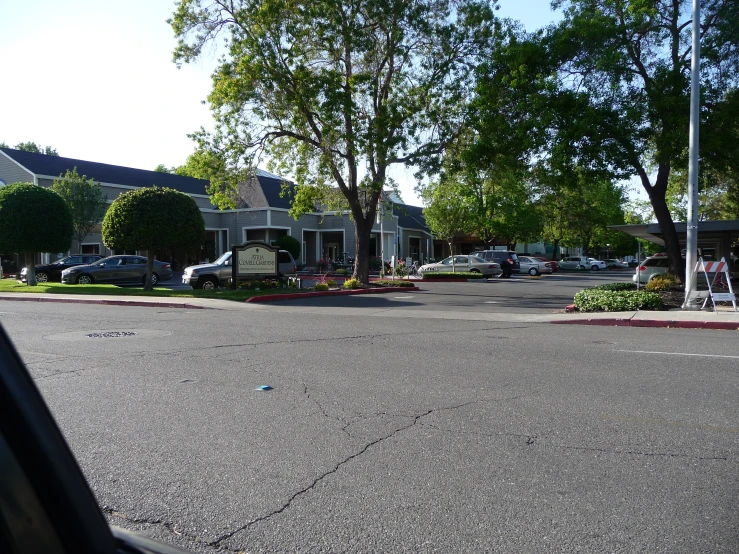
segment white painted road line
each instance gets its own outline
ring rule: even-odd
[[[720,358],[739,359],[739,356],[727,355],[704,354],[690,353],[667,352],[655,351],[642,351],[620,350],[615,351],[628,353],[647,354],[669,355],[678,356],[703,357]]]

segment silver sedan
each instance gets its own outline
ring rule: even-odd
[[[438,263],[426,264],[419,268],[419,273],[432,272],[467,272],[465,271],[480,273],[485,277],[496,277],[502,275],[502,270],[499,264],[487,261],[479,257],[470,255],[455,255],[447,258]]]
[[[521,269],[521,273],[527,273],[534,276],[544,273],[552,274],[553,272],[552,264],[538,259],[534,257],[524,256],[519,255],[518,257]]]

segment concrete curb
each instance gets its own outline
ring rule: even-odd
[[[346,296],[364,294],[371,294],[397,292],[407,292],[421,290],[416,286],[412,287],[378,287],[366,289],[336,290],[338,291],[319,291],[300,293],[291,293],[256,296],[249,298],[245,302],[249,303],[270,302],[284,300],[288,300],[329,296]]]
[[[73,298],[63,297],[59,298],[45,297],[13,297],[3,296],[0,300],[27,302],[71,303],[82,304],[114,305],[136,307],[159,307],[174,308],[197,309],[212,309],[205,306],[184,303],[166,302],[135,300],[119,300],[105,299],[83,298]]]
[[[730,330],[739,330],[739,322],[713,321],[689,321],[667,320],[631,319],[608,318],[601,318],[597,319],[585,319],[559,320],[549,321],[553,324],[572,325],[624,326],[629,327],[668,328],[699,329]]]

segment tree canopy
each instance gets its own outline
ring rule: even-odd
[[[263,155],[269,158],[282,173],[293,176],[299,185],[294,202],[300,208],[292,213],[315,209],[315,200],[330,202],[337,197],[327,191],[338,188],[355,224],[357,255],[354,277],[368,282],[369,239],[380,194],[390,183],[387,170],[394,164],[415,164],[438,155],[459,133],[463,123],[460,104],[472,87],[469,75],[495,30],[491,3],[484,0],[370,0],[318,0],[308,3],[296,0],[236,0],[232,2],[182,0],[170,21],[179,42],[173,56],[178,64],[194,61],[212,40],[223,38],[226,53],[213,77],[213,89],[208,98],[217,126],[212,135],[201,130],[193,135],[200,149],[223,161],[219,176],[211,176],[211,195],[217,201],[230,198],[226,191],[249,178]],[[300,200],[307,193],[309,201]]]
[[[55,192],[49,189],[28,183],[16,183],[0,188],[0,252],[34,254],[40,252],[66,252],[69,248],[73,231],[72,215],[65,201]],[[32,286],[36,286],[33,256],[28,266],[27,283]]]
[[[44,154],[54,156],[59,156],[58,152],[53,147],[49,146],[42,147],[34,142],[20,142],[13,147],[14,149],[24,151]],[[0,148],[10,148],[7,144],[3,142],[0,142]]]
[[[195,248],[201,245],[205,234],[205,225],[201,212],[194,200],[189,196],[173,189],[156,187],[148,187],[124,193],[114,200],[107,212],[103,221],[102,230],[103,241],[108,248],[120,250],[146,250],[148,258],[147,275],[145,289],[150,290],[155,251],[176,248]]]
[[[73,222],[73,236],[78,243],[78,250],[83,240],[97,224],[101,223],[103,217],[108,207],[107,198],[99,183],[92,178],[88,178],[84,175],[80,176],[75,167],[54,181],[52,189],[63,198],[71,211]]]
[[[481,67],[478,105],[482,123],[499,121],[500,105],[509,111],[508,119],[517,123],[509,134],[521,144],[532,160],[549,159],[552,165],[567,164],[610,172],[614,178],[637,175],[652,204],[665,241],[671,272],[680,275],[683,270],[678,239],[665,198],[672,168],[686,164],[689,114],[691,42],[691,2],[687,0],[556,0],[553,5],[564,10],[563,21],[533,35],[511,30],[503,47],[496,51],[491,62]],[[729,0],[706,0],[702,2],[702,125],[717,132],[701,133],[703,154],[718,161],[731,159],[735,144],[727,144],[726,119],[737,112],[733,92],[739,67],[739,31],[735,23],[739,14],[739,3]]]

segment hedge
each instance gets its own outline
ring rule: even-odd
[[[483,274],[476,272],[443,272],[431,271],[429,272],[423,272],[422,277],[424,279],[458,279],[462,280],[473,279],[483,279]]]
[[[393,280],[385,279],[383,280],[372,281],[370,284],[372,286],[387,287],[414,287],[415,285],[412,281],[398,280]]]
[[[632,282],[619,282],[615,283],[607,283],[591,287],[587,290],[618,291],[636,290],[637,288],[636,284]]]
[[[639,309],[644,310],[661,310],[663,306],[662,300],[659,294],[645,291],[614,291],[591,289],[579,291],[574,298],[574,303],[578,310],[585,312],[602,311],[610,312],[613,311],[631,311]]]

